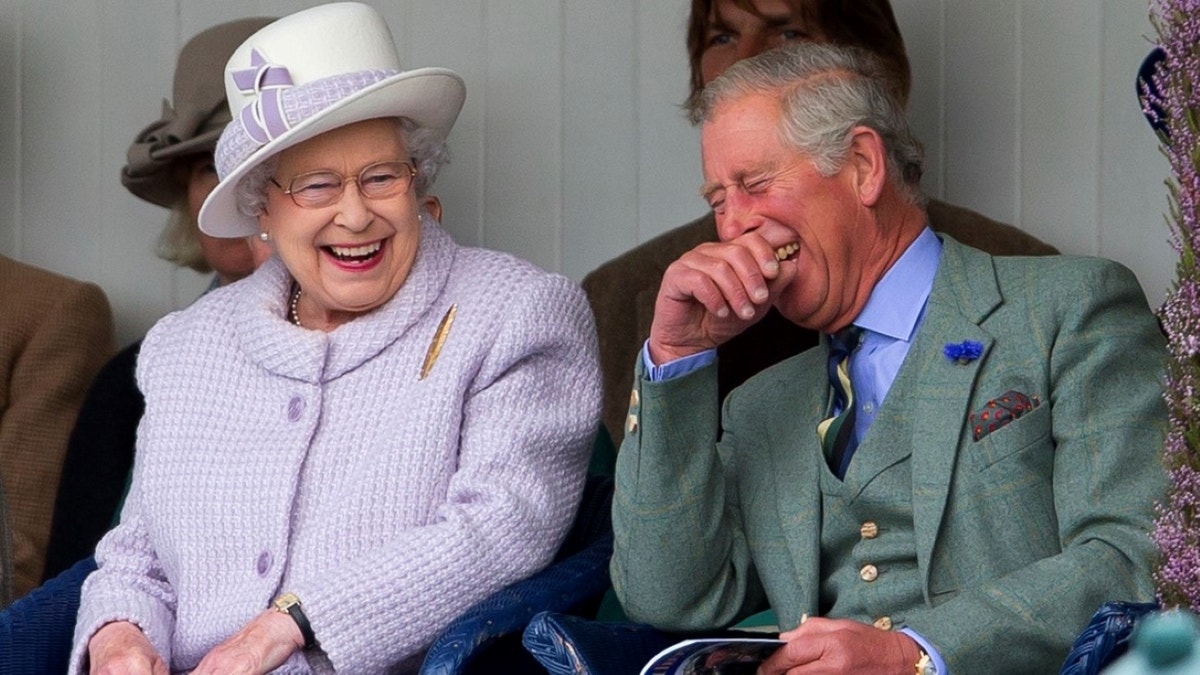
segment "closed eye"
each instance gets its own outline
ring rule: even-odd
[[[329,190],[337,190],[340,186],[340,180],[334,179],[327,179],[323,180],[315,180],[293,185],[292,193],[314,193]]]
[[[364,186],[381,187],[389,186],[401,177],[392,173],[381,173],[363,176],[361,181]]]
[[[744,191],[749,194],[759,194],[766,191],[769,187],[771,183],[770,178],[764,177],[751,180],[743,184]]]

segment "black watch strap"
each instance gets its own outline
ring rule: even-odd
[[[301,633],[304,642],[303,649],[308,650],[312,649],[317,645],[314,633],[307,617],[303,611],[298,597],[292,593],[283,593],[274,602],[275,610],[287,613],[296,623]]]

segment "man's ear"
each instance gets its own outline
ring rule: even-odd
[[[888,180],[887,171],[887,154],[883,140],[875,130],[865,127],[857,127],[851,131],[852,135],[848,158],[848,162],[854,173],[855,184],[861,203],[867,206],[874,206],[878,201]]]
[[[442,214],[442,206],[439,198],[432,195],[427,195],[421,199],[421,208],[428,212],[434,220],[440,223]]]

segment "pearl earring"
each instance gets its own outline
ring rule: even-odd
[[[268,232],[264,231],[263,231],[259,233],[258,237],[259,237],[261,241],[265,242],[269,241],[270,237]]]

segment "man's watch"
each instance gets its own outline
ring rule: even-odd
[[[920,657],[915,666],[915,675],[938,675],[937,669],[928,653],[920,649]]]
[[[317,643],[311,626],[301,607],[299,598],[294,593],[286,592],[276,598],[273,602],[273,607],[275,611],[287,614],[296,622],[304,641],[303,649],[309,650],[315,647]]]

